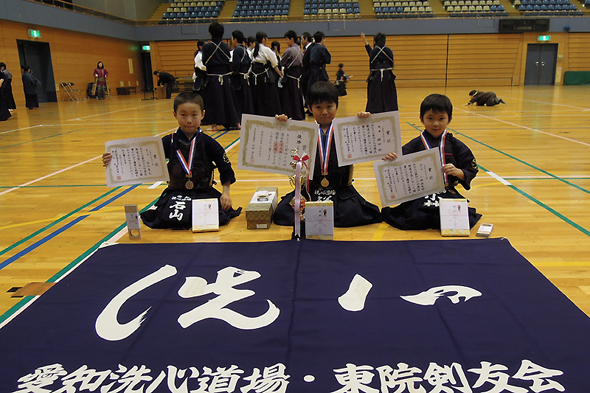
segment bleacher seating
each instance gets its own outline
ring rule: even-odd
[[[160,21],[161,24],[199,23],[208,23],[218,18],[221,11],[224,5],[224,0],[218,0],[220,1],[202,2],[204,1],[194,2],[172,2],[163,14]]]
[[[304,20],[317,19],[353,19],[360,18],[360,7],[358,2],[353,2],[345,0],[305,0],[304,5]]]
[[[242,21],[246,22],[255,21],[287,20],[288,18],[290,7],[290,0],[238,0],[232,16],[232,21]]]
[[[403,18],[428,18],[433,17],[433,12],[428,0],[424,1],[396,1],[382,2],[374,0],[373,5],[375,14],[378,19]]]
[[[552,15],[561,16],[579,16],[583,15],[583,11],[577,8],[576,5],[571,3],[570,0],[513,0],[513,5],[516,10],[520,11],[521,14],[525,16],[554,16]]]
[[[504,6],[500,4],[500,0],[441,0],[444,9],[448,12],[450,17],[499,17],[508,16],[508,12],[505,10]],[[513,0],[517,2],[521,0]]]

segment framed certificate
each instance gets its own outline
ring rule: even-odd
[[[123,185],[127,185],[138,184],[144,182],[169,181],[169,174],[167,168],[166,161],[161,138],[157,137],[143,137],[109,141],[105,143],[105,151],[111,153],[112,157],[106,169],[106,176],[107,186],[112,187]]]
[[[289,176],[294,174],[294,170],[291,165],[293,158],[292,150],[296,149],[299,155],[307,153],[311,159],[306,161],[309,168],[309,177],[313,176],[313,171],[319,130],[317,124],[301,121],[289,120],[285,122],[279,121],[272,117],[264,117],[244,114],[242,118],[239,149],[238,168],[243,169],[283,174]]]
[[[333,120],[334,134],[339,167],[368,161],[374,161],[382,159],[385,155],[391,152],[395,152],[398,156],[402,155],[400,126],[399,121],[399,115],[398,111],[377,114],[372,114],[367,118],[360,118],[357,116]]]
[[[441,169],[442,166],[438,149],[430,149],[428,150],[401,156],[393,161],[377,161],[373,164],[381,201],[383,206],[390,206],[431,194],[444,191],[445,187],[444,179]]]

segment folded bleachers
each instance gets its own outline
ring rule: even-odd
[[[433,12],[428,0],[426,1],[390,1],[386,2],[378,1],[373,1],[373,9],[378,19],[409,18],[428,18],[433,17]]]
[[[232,21],[252,22],[257,21],[284,20],[288,19],[290,8],[290,0],[238,0],[232,16]]]
[[[304,5],[304,20],[317,19],[356,19],[360,18],[360,7],[358,2],[353,2],[345,0],[305,0]]]
[[[182,2],[172,2],[163,14],[159,23],[166,24],[195,23],[208,23],[218,18],[221,11],[225,3],[225,0],[220,0],[216,1]]]

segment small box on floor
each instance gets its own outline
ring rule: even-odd
[[[266,229],[270,228],[272,221],[272,216],[277,204],[278,187],[259,187],[253,196],[246,210],[247,229]]]
[[[333,201],[319,201],[317,202],[306,202],[305,207],[305,234],[307,239],[333,240],[334,236],[334,224]]]
[[[165,99],[166,97],[166,93],[165,86],[156,86],[158,87],[154,87],[154,88],[156,92],[156,98],[159,99]]]

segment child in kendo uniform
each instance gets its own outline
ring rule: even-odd
[[[151,228],[166,228],[189,229],[192,225],[192,199],[200,199],[215,198],[219,200],[219,225],[226,225],[230,219],[238,216],[242,209],[233,210],[230,194],[230,185],[236,181],[235,175],[230,162],[223,147],[215,140],[201,131],[200,125],[205,114],[202,97],[194,92],[182,92],[174,100],[174,117],[178,120],[179,128],[172,134],[162,137],[165,155],[168,160],[168,168],[170,179],[168,185],[155,204],[155,209],[148,210],[140,215],[145,225]],[[215,183],[213,177],[214,168],[218,169],[223,189],[222,193],[213,187]],[[104,153],[102,157],[103,166],[107,166],[112,158],[110,153]]]
[[[352,185],[353,165],[339,167],[336,153],[335,142],[333,137],[332,122],[336,115],[338,107],[338,91],[332,82],[320,81],[309,87],[307,94],[308,109],[311,111],[320,130],[316,156],[311,158],[315,160],[313,179],[309,180],[309,190],[303,184],[301,195],[308,201],[332,201],[334,210],[334,227],[351,227],[381,222],[381,214],[378,207],[366,201]],[[275,224],[288,226],[294,224],[294,211],[291,203],[295,190],[283,197],[276,209],[273,217]],[[358,116],[363,119],[371,115],[367,112],[359,112]],[[288,117],[284,115],[277,115],[276,118],[281,121],[287,121]]]
[[[478,172],[477,162],[471,150],[462,142],[446,130],[452,118],[452,104],[449,98],[440,94],[431,94],[424,99],[420,108],[420,120],[425,128],[421,135],[413,139],[401,148],[404,155],[434,148],[439,149],[442,160],[442,166],[441,171],[446,180],[446,190],[441,193],[431,195],[402,203],[394,207],[383,207],[382,212],[383,220],[396,228],[406,230],[431,229],[440,229],[440,223],[439,198],[465,198],[454,188],[460,183],[464,189],[469,190],[471,182]],[[474,208],[468,207],[470,228],[474,226],[481,217]],[[394,160],[398,157],[396,153],[389,153],[382,159],[387,160]]]

